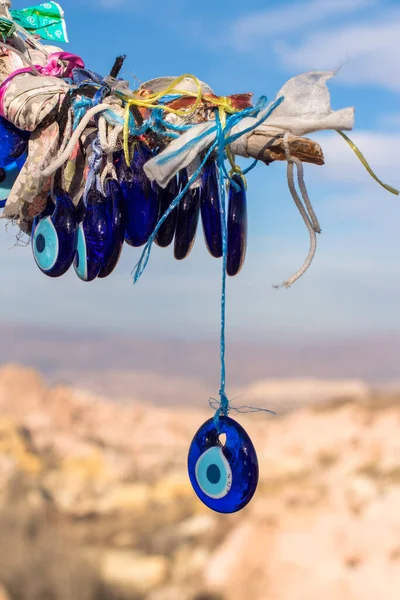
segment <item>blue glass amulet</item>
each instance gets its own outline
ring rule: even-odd
[[[238,189],[231,185],[229,192],[229,201],[227,227],[228,233],[227,274],[232,277],[237,275],[241,270],[244,264],[246,256],[248,227],[247,206],[247,197],[245,185],[241,176],[234,174],[233,179]]]
[[[40,270],[46,275],[53,278],[59,277],[65,274],[71,266],[75,255],[74,241],[76,228],[76,219],[74,206],[70,198],[65,192],[57,191],[55,207],[51,200],[43,213],[36,218],[33,223],[31,240],[33,255],[36,263]]]
[[[9,195],[12,189],[27,158],[27,154],[22,154],[17,160],[10,164],[6,166],[0,168],[0,208],[4,208],[6,204]]]
[[[126,222],[125,227],[125,242],[129,245],[135,247],[143,246],[148,240],[150,236],[153,232],[157,224],[159,212],[159,197],[156,188],[147,178],[143,170],[143,166],[152,156],[151,152],[143,145],[135,148],[130,170],[126,171],[122,166],[121,170],[124,174],[125,180],[122,179],[121,186],[125,201]]]
[[[78,225],[75,242],[76,246],[76,251],[74,263],[75,272],[82,281],[90,282],[97,278],[104,263],[105,252],[109,248],[107,234],[109,230],[107,217],[106,204],[106,200],[103,195],[99,192],[94,184],[89,190],[86,199],[86,209],[84,215],[83,221]]]
[[[190,480],[195,492],[201,501],[209,508],[220,513],[233,513],[242,509],[250,502],[257,488],[259,473],[257,456],[250,438],[244,429],[235,421],[229,417],[222,416],[219,420],[219,431],[215,426],[213,418],[209,420],[197,431],[190,448],[188,458],[188,468]],[[222,434],[226,434],[226,442],[224,447],[219,440]]]
[[[203,174],[203,191],[201,199],[201,212],[204,234],[206,245],[211,255],[216,258],[222,257],[222,237],[221,214],[221,205],[218,182],[218,168],[214,161],[205,166]]]
[[[29,133],[18,129],[4,118],[0,116],[0,167],[3,168],[13,163],[19,157],[26,152],[28,145]]]
[[[100,278],[106,278],[113,272],[119,261],[122,251],[124,241],[125,227],[124,198],[120,186],[116,180],[107,180],[105,186],[105,210],[107,229],[105,241],[104,255],[101,269],[98,276]]]

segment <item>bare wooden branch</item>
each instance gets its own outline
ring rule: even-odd
[[[283,138],[283,133],[278,132],[276,129],[264,125],[255,130],[251,136],[249,136],[247,144],[247,152],[249,156],[267,163],[286,160]],[[290,147],[291,155],[299,159],[303,162],[319,165],[324,165],[324,157],[323,152],[319,144],[310,139],[290,135],[288,139]]]

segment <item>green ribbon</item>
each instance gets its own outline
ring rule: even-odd
[[[15,22],[17,23],[30,33],[39,35],[43,39],[55,42],[69,42],[68,38],[64,16],[64,12],[60,5],[55,2],[47,2],[36,6],[19,10],[11,10],[10,12]]]
[[[7,39],[11,37],[16,30],[16,27],[14,23],[10,20],[4,17],[0,17],[0,34],[2,38],[4,43],[8,40]]]

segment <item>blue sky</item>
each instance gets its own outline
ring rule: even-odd
[[[81,55],[89,68],[106,74],[118,53],[128,54],[123,74],[134,85],[134,77],[142,81],[158,76],[194,73],[221,95],[250,91],[273,99],[287,78],[312,69],[331,69],[343,65],[338,77],[330,83],[333,108],[356,106],[356,125],[351,137],[359,145],[380,177],[389,183],[400,188],[400,66],[398,45],[400,38],[400,6],[397,0],[333,0],[228,2],[171,0],[167,2],[137,2],[133,0],[64,0],[70,41],[67,49]],[[306,166],[306,181],[323,230],[316,259],[309,273],[290,290],[272,289],[300,267],[308,250],[308,235],[288,193],[284,165],[259,166],[249,176],[249,246],[245,270],[228,284],[229,335],[236,337],[270,338],[327,338],[369,334],[377,332],[400,331],[400,199],[382,190],[366,173],[344,141],[334,132],[312,136],[322,144],[326,159],[325,167]],[[0,303],[3,320],[77,329],[105,329],[117,332],[131,331],[149,335],[194,337],[217,336],[219,319],[220,263],[206,253],[200,230],[192,256],[181,264],[173,260],[171,249],[153,251],[148,268],[137,287],[131,284],[130,272],[138,257],[138,252],[127,246],[117,272],[109,279],[88,284],[81,283],[72,272],[60,280],[49,280],[36,269],[29,248],[13,248],[16,231],[0,225],[1,276]],[[23,8],[25,3],[15,2],[13,8]]]

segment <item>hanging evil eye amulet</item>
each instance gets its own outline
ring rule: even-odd
[[[189,477],[194,490],[201,501],[209,508],[220,513],[233,513],[242,509],[250,502],[257,488],[259,473],[257,456],[252,441],[241,425],[231,418],[223,415],[218,421],[218,430],[212,418],[202,425],[194,437],[188,456],[188,465]],[[226,436],[226,440],[223,445],[220,440],[222,435]]]
[[[36,263],[40,270],[46,275],[53,278],[59,277],[65,274],[69,269],[73,262],[75,254],[74,244],[76,225],[75,208],[69,196],[64,192],[58,190],[55,196],[55,203],[49,199],[47,207],[42,214],[35,218],[33,224],[31,242],[33,255]]]
[[[76,239],[76,251],[74,263],[75,272],[82,281],[89,282],[97,278],[106,278],[113,272],[120,258],[124,239],[124,225],[123,198],[119,184],[113,180],[106,180],[104,194],[97,189],[95,181],[86,198],[86,205],[83,220],[78,224]]]

